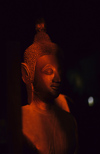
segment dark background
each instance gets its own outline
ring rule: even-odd
[[[86,0],[82,1],[63,1],[49,0],[51,1],[44,0],[22,1],[16,0],[18,1],[1,1],[1,35],[2,45],[1,49],[2,56],[1,60],[2,64],[1,70],[2,74],[1,79],[2,91],[3,93],[1,97],[3,99],[2,108],[1,106],[0,131],[1,136],[0,139],[0,146],[2,150],[2,153],[8,153],[7,148],[5,148],[7,145],[7,129],[8,129],[6,120],[7,118],[7,108],[8,108],[6,99],[10,87],[12,90],[9,79],[11,74],[12,75],[9,71],[14,63],[16,63],[16,69],[12,68],[14,69],[15,73],[17,69],[19,74],[19,78],[21,77],[20,70],[20,63],[23,59],[23,55],[24,51],[28,46],[32,44],[34,38],[35,30],[35,23],[38,18],[42,17],[45,19],[47,27],[47,31],[52,41],[60,45],[63,50],[65,59],[65,67],[64,65],[65,73],[65,84],[63,88],[64,93],[72,99],[72,100],[69,104],[72,113],[75,117],[77,121],[78,126],[79,140],[80,154],[91,154],[98,153],[99,147],[100,130],[99,122],[100,124],[99,114],[100,100],[99,96],[100,90],[99,92],[100,82],[99,84],[100,73],[99,54],[100,50],[99,41],[100,34],[99,13],[99,4],[95,1]],[[89,107],[88,103],[88,99],[91,95],[94,99],[94,105]],[[18,86],[20,86],[20,78],[18,82]],[[5,87],[8,90],[5,93]],[[13,85],[17,83],[12,82]],[[17,66],[17,60],[18,62],[18,69]],[[18,93],[21,90],[17,90]],[[6,68],[6,72],[4,68]]]

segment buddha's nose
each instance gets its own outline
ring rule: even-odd
[[[60,83],[61,81],[61,76],[59,72],[57,70],[54,74],[53,82]]]

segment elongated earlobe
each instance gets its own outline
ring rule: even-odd
[[[24,83],[29,84],[30,82],[30,72],[28,67],[26,63],[21,63],[21,67],[22,79]]]

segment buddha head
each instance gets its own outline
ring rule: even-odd
[[[26,49],[24,55],[24,61],[21,65],[22,74],[22,78],[26,85],[28,94],[28,100],[29,104],[33,101],[34,97],[35,94],[38,98],[43,100],[54,99],[58,97],[60,93],[61,77],[61,70],[60,59],[61,59],[60,55],[61,51],[59,47],[54,43],[52,42],[50,38],[46,32],[44,27],[45,27],[43,22],[38,24],[37,24],[36,28],[37,30],[37,34],[35,35],[33,44]]]

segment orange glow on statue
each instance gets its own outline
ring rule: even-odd
[[[22,121],[23,143],[23,153],[44,154],[75,154],[76,144],[76,124],[73,117],[69,112],[70,112],[67,102],[64,95],[60,94],[61,78],[61,67],[60,62],[61,58],[59,54],[61,52],[58,46],[54,43],[52,43],[48,35],[45,31],[43,22],[42,22],[38,24],[37,29],[40,28],[35,36],[33,44],[27,48],[24,54],[24,63],[21,64],[22,76],[22,78],[26,85],[28,94],[28,105],[22,107]]]

